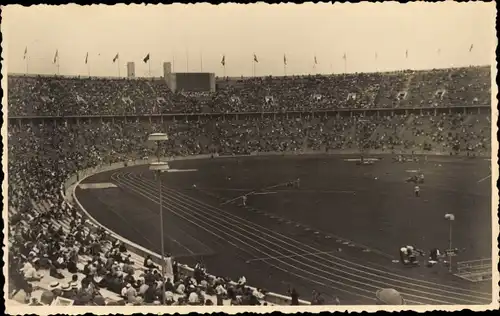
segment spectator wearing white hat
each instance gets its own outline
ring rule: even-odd
[[[199,305],[199,297],[197,292],[192,290],[188,297],[188,304],[191,305]]]
[[[130,286],[130,284],[126,284],[121,290],[121,296],[124,298],[126,298],[126,294],[129,286]]]
[[[60,283],[56,281],[52,282],[51,282],[49,286],[49,290],[54,294],[54,298],[59,297],[57,296],[62,296],[62,292]]]
[[[260,300],[264,299],[265,296],[266,295],[261,292],[261,289],[257,288],[256,288],[252,291],[252,295],[256,297],[256,298]]]
[[[44,306],[44,304],[40,303],[37,298],[32,298],[32,300],[30,304],[28,305],[31,306]]]
[[[166,291],[165,294],[165,298],[167,305],[171,305],[175,302],[174,295],[172,291]]]
[[[149,285],[145,283],[145,281],[143,277],[140,277],[137,281],[139,288],[138,295],[143,296],[145,294],[149,287]]]
[[[219,306],[223,305],[223,300],[226,296],[227,295],[227,291],[222,282],[218,284],[215,290],[216,294],[217,302],[217,306]]]
[[[129,302],[135,301],[136,297],[138,296],[137,293],[136,289],[129,283],[126,286],[126,297]]]
[[[185,293],[186,288],[184,284],[182,283],[181,283],[177,286],[176,290],[177,294],[184,295]]]
[[[62,286],[61,284],[62,296],[64,298],[70,299],[74,300],[74,299],[76,295],[76,291],[73,289],[72,288],[70,284],[63,284]]]
[[[245,286],[247,281],[246,280],[245,276],[241,276],[238,281],[238,285],[242,287]]]
[[[27,261],[21,270],[23,273],[24,277],[26,280],[27,281],[38,281],[42,279],[43,277],[43,273],[38,273],[31,263],[32,262]]]

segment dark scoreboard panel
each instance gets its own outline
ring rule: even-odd
[[[190,91],[194,92],[201,91],[211,91],[211,78],[210,73],[175,73],[176,87],[176,91]]]

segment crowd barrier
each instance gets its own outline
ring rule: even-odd
[[[382,149],[380,150],[369,150],[363,153],[364,156],[377,155],[396,155],[400,154],[404,155],[429,156],[449,156],[451,157],[456,156],[463,157],[467,157],[467,152],[447,152],[437,151],[415,150],[398,150]],[[303,151],[303,150],[291,152],[255,152],[250,154],[250,156],[272,156],[279,155],[283,156],[304,155],[319,155],[323,154],[332,155],[359,155],[362,153],[356,149],[331,149],[327,151],[316,151],[318,150]],[[476,157],[488,158],[492,156],[490,152],[483,152],[481,153],[475,153]],[[226,155],[221,157],[227,157]]]
[[[161,265],[161,256],[122,237],[105,227],[92,217],[83,207],[76,197],[76,188],[81,181],[88,177],[98,173],[115,170],[126,167],[145,165],[157,160],[151,157],[150,159],[136,160],[118,162],[86,169],[79,171],[68,178],[61,186],[61,194],[65,200],[70,201],[69,205],[73,208],[72,201],[77,206],[84,218],[88,219],[90,224],[96,227],[100,227],[106,230],[113,241],[118,240],[126,244],[128,249],[132,252],[142,257],[150,255],[156,264]],[[272,152],[252,153],[249,155],[233,155],[229,156],[209,155],[203,155],[187,156],[162,159],[164,161],[189,160],[215,158],[241,157],[256,156],[274,156],[279,155],[283,156],[304,155],[332,154],[353,155],[358,155],[361,153],[356,150],[330,150],[326,152],[312,151],[280,152]],[[289,305],[291,302],[291,298],[277,293],[267,293],[265,297],[265,301],[278,305]],[[364,155],[402,154],[403,152],[399,151],[395,152],[386,150],[371,150]],[[449,156],[449,153],[422,151],[413,151],[413,154],[420,155]],[[184,274],[192,276],[194,269],[186,265],[179,264],[179,268]],[[309,301],[299,300],[300,305],[310,305]],[[409,154],[407,151],[403,154]],[[214,276],[209,277],[214,279]]]

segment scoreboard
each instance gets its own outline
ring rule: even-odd
[[[170,76],[170,83],[169,85],[172,91],[200,92],[206,92],[215,91],[215,73],[172,73]]]

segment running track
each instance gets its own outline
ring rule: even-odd
[[[259,258],[271,258],[260,260],[264,263],[312,285],[324,287],[343,295],[351,297],[356,301],[363,304],[374,303],[374,293],[377,289],[385,287],[395,288],[402,293],[408,304],[456,305],[487,304],[491,303],[491,294],[409,277],[393,272],[342,258],[330,253],[325,253],[312,246],[288,237],[276,231],[250,221],[163,185],[163,206],[165,210],[196,227],[209,233],[248,254],[248,259]],[[137,173],[126,172],[126,169],[113,173],[111,178],[122,189],[159,205],[158,183]]]

